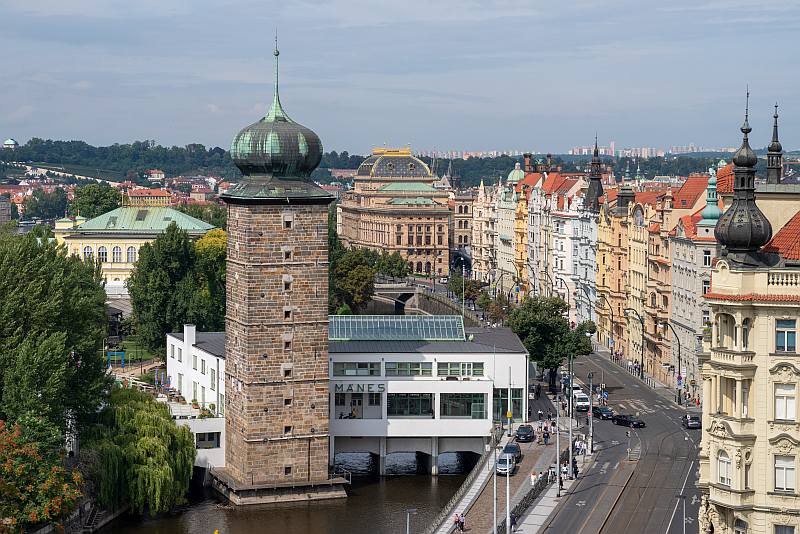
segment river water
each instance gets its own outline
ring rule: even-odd
[[[417,508],[417,514],[411,517],[411,533],[423,532],[458,489],[477,459],[476,455],[442,454],[438,465],[445,474],[434,477],[423,474],[406,474],[381,477],[366,474],[354,475],[347,499],[239,508],[221,503],[209,490],[192,492],[190,505],[183,513],[145,520],[129,517],[118,520],[102,530],[101,534],[213,534],[216,529],[221,534],[357,534],[404,533],[406,526],[406,508]],[[414,473],[418,471],[414,454],[395,453],[387,456],[387,472],[402,473]],[[363,473],[374,470],[373,462],[367,455],[337,455],[337,464]]]
[[[335,467],[349,470],[354,474],[352,484],[347,488],[348,499],[239,508],[227,505],[208,489],[194,488],[190,495],[190,505],[181,513],[150,519],[127,517],[117,520],[101,530],[101,534],[213,534],[216,529],[222,534],[404,534],[406,526],[406,509],[417,508],[417,513],[411,517],[411,533],[419,533],[427,528],[458,489],[478,459],[476,454],[440,454],[439,459],[439,477],[421,474],[422,467],[414,454],[397,453],[386,456],[387,477],[378,477],[374,458],[366,454],[338,454]],[[366,313],[377,314],[395,314],[394,306],[372,300]]]

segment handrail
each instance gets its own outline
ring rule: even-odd
[[[481,473],[492,454],[503,433],[502,427],[496,427],[493,431],[489,449],[485,451],[468,476],[461,485],[458,490],[442,509],[430,525],[424,532],[424,534],[432,534],[440,528],[444,522],[448,520],[455,506],[460,502],[464,495],[471,487],[475,479]]]

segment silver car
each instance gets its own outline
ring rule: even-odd
[[[509,476],[513,474],[516,468],[516,461],[513,454],[503,454],[497,459],[496,470],[497,475]]]

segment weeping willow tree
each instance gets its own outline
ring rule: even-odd
[[[155,514],[168,511],[177,505],[184,504],[190,481],[195,457],[195,447],[192,433],[184,426],[177,426],[171,418],[167,405],[154,401],[149,395],[134,390],[117,388],[112,392],[109,403],[100,415],[99,424],[95,427],[88,445],[98,457],[97,468],[92,475],[100,501],[106,507],[115,508],[127,502],[137,514]]]

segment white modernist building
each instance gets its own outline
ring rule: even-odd
[[[383,474],[386,455],[396,452],[422,453],[428,456],[432,474],[437,474],[438,454],[467,451],[481,454],[489,440],[494,421],[506,417],[509,384],[511,388],[513,419],[518,422],[527,420],[528,354],[518,337],[507,329],[465,329],[461,316],[331,316],[330,321],[331,420],[330,427],[331,460],[340,452],[368,452],[378,456],[380,469]]]
[[[505,419],[510,385],[514,422],[527,421],[528,354],[518,337],[507,329],[465,329],[461,316],[331,316],[329,320],[330,426],[330,464],[338,453],[365,452],[377,455],[382,474],[386,455],[396,452],[413,452],[428,455],[432,475],[438,473],[437,456],[446,452],[471,452],[482,454],[496,420]],[[198,333],[193,325],[185,325],[183,333],[167,334],[167,371],[171,383],[186,400],[193,400],[217,416],[203,419],[187,405],[172,406],[174,418],[192,428],[198,445],[198,466],[224,466],[225,359],[224,354],[224,332]]]

